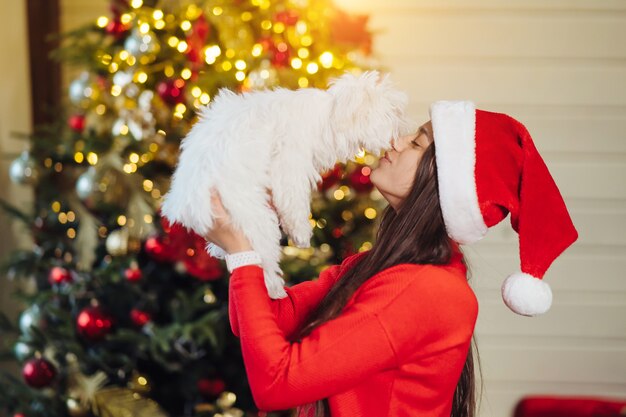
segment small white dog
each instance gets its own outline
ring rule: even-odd
[[[161,212],[171,223],[178,222],[202,236],[206,235],[213,225],[210,190],[214,188],[218,193],[235,226],[244,232],[254,249],[262,256],[265,282],[270,297],[274,299],[287,297],[279,263],[281,253],[279,224],[298,247],[309,247],[312,230],[309,220],[311,193],[316,188],[322,174],[339,162],[353,160],[361,148],[376,154],[391,147],[391,141],[407,133],[413,124],[404,116],[408,98],[405,93],[394,88],[387,74],[382,76],[376,71],[367,71],[358,76],[347,73],[331,80],[327,90],[308,88],[293,90],[280,87],[237,94],[225,88],[220,89],[213,102],[200,110],[199,119],[181,142],[179,160],[172,178],[170,190],[164,197]],[[213,256],[223,260],[225,253],[222,248],[210,243],[205,248]]]

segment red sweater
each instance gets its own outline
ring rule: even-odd
[[[231,274],[229,288],[229,314],[232,332],[240,338],[243,358],[252,394],[258,408],[264,411],[289,409],[327,397],[332,417],[380,417],[390,416],[450,417],[453,395],[467,356],[478,312],[478,302],[466,279],[466,272],[458,251],[451,263],[444,266],[431,265],[399,264],[382,271],[365,282],[353,295],[340,315],[316,328],[298,343],[289,343],[287,339],[304,321],[307,315],[321,300],[336,280],[362,256],[368,251],[349,256],[341,265],[332,265],[321,272],[319,278],[285,288],[289,297],[273,300],[268,297],[261,266],[251,265],[238,267]]]

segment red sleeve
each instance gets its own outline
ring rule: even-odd
[[[330,289],[338,277],[340,269],[342,265],[331,265],[320,272],[319,277],[315,280],[306,281],[289,287],[284,287],[287,297],[279,299],[269,299],[271,308],[276,318],[276,323],[288,338],[294,330],[298,329],[304,321],[312,309],[316,307]],[[239,338],[239,326],[235,304],[232,300],[233,298],[233,287],[229,284],[229,317],[232,333]]]
[[[267,295],[262,268],[255,265],[247,265],[235,269],[230,278],[231,302],[235,303],[238,318],[242,353],[250,387],[257,407],[263,411],[288,409],[342,392],[378,372],[398,366],[397,359],[387,334],[377,315],[372,313],[364,303],[356,302],[346,307],[340,316],[322,324],[297,343],[289,343],[283,330],[278,326],[271,299]]]

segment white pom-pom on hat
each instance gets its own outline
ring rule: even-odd
[[[550,309],[552,302],[552,292],[548,283],[527,273],[517,271],[506,278],[502,285],[502,297],[505,303],[510,309],[518,314],[526,316],[533,316],[542,314],[546,312]]]

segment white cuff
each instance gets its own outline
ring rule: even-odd
[[[233,272],[234,269],[240,266],[249,265],[255,265],[253,264],[261,265],[262,261],[260,254],[253,250],[248,251],[237,252],[225,255],[225,259],[227,268],[229,272]]]

